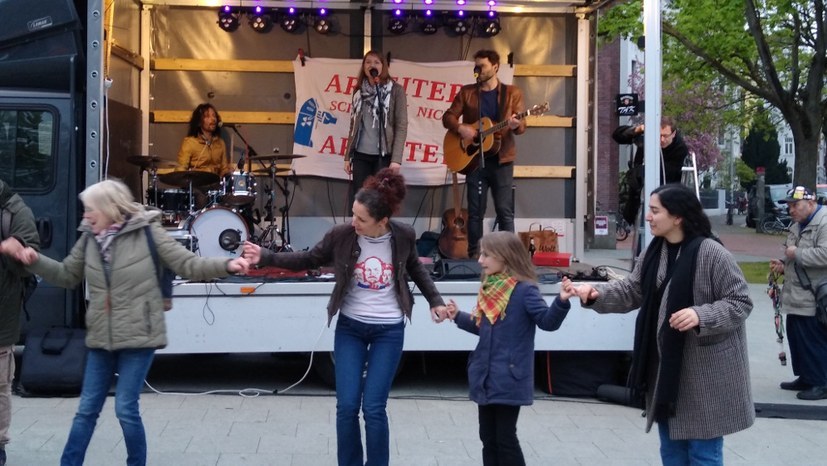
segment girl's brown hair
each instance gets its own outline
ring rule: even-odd
[[[534,267],[530,260],[530,256],[517,235],[515,233],[506,231],[499,231],[486,234],[482,238],[480,244],[482,250],[486,255],[491,256],[503,262],[505,266],[505,273],[510,275],[521,281],[528,281],[536,283],[537,277]]]

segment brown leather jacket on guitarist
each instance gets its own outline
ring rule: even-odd
[[[460,124],[460,117],[462,117],[462,123],[469,124],[476,123],[479,119],[479,105],[477,84],[470,84],[462,87],[453,100],[451,106],[443,115],[443,126],[448,130],[456,132]],[[515,86],[507,85],[499,82],[500,96],[505,88],[505,95],[499,99],[499,119],[504,120],[515,114],[523,112],[525,108],[521,90]],[[501,164],[515,161],[516,156],[516,146],[514,138],[515,134],[519,135],[526,131],[526,120],[521,118],[519,127],[513,130],[506,127],[498,133],[501,139],[498,157]]]

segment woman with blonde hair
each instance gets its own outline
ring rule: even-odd
[[[574,293],[571,283],[566,283],[550,307],[546,304],[536,284],[536,273],[527,251],[515,233],[506,231],[491,232],[482,237],[479,263],[482,269],[482,283],[474,309],[469,313],[458,311],[455,301],[449,300],[447,314],[459,328],[479,336],[479,342],[469,357],[468,372],[470,398],[479,405],[479,435],[483,445],[482,457],[484,466],[502,465],[515,466],[524,465],[525,461],[517,436],[516,428],[520,407],[533,404],[535,327],[548,331],[554,331],[560,327],[570,308],[568,300]]]
[[[86,344],[89,349],[79,405],[61,459],[61,466],[81,465],[111,384],[115,381],[115,413],[120,423],[127,452],[127,465],[146,465],[146,437],[139,409],[139,396],[156,350],[167,345],[164,315],[164,303],[151,243],[161,265],[184,277],[198,279],[209,279],[247,271],[248,263],[245,259],[203,258],[197,256],[168,235],[160,224],[160,211],[148,210],[134,201],[129,189],[120,181],[106,180],[90,186],[78,195],[84,206],[83,220],[79,228],[81,235],[68,256],[61,262],[42,255],[33,249],[3,250],[27,265],[28,270],[61,287],[72,288],[86,278],[90,296],[85,315],[87,332]]]

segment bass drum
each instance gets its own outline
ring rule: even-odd
[[[220,206],[212,206],[197,213],[189,226],[189,232],[197,241],[198,254],[203,257],[241,257],[243,243],[249,239],[249,231],[246,223],[242,217],[233,210]]]

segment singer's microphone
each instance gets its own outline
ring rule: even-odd
[[[375,84],[378,84],[379,80],[379,73],[377,69],[373,68],[372,67],[369,71],[370,76],[372,77]]]
[[[473,73],[475,80],[479,80],[479,78],[481,71],[481,67],[478,65],[476,65],[473,69]]]
[[[234,128],[237,126],[234,124],[230,123],[226,123],[222,121],[219,121],[217,125],[219,128],[224,127],[230,128]]]

